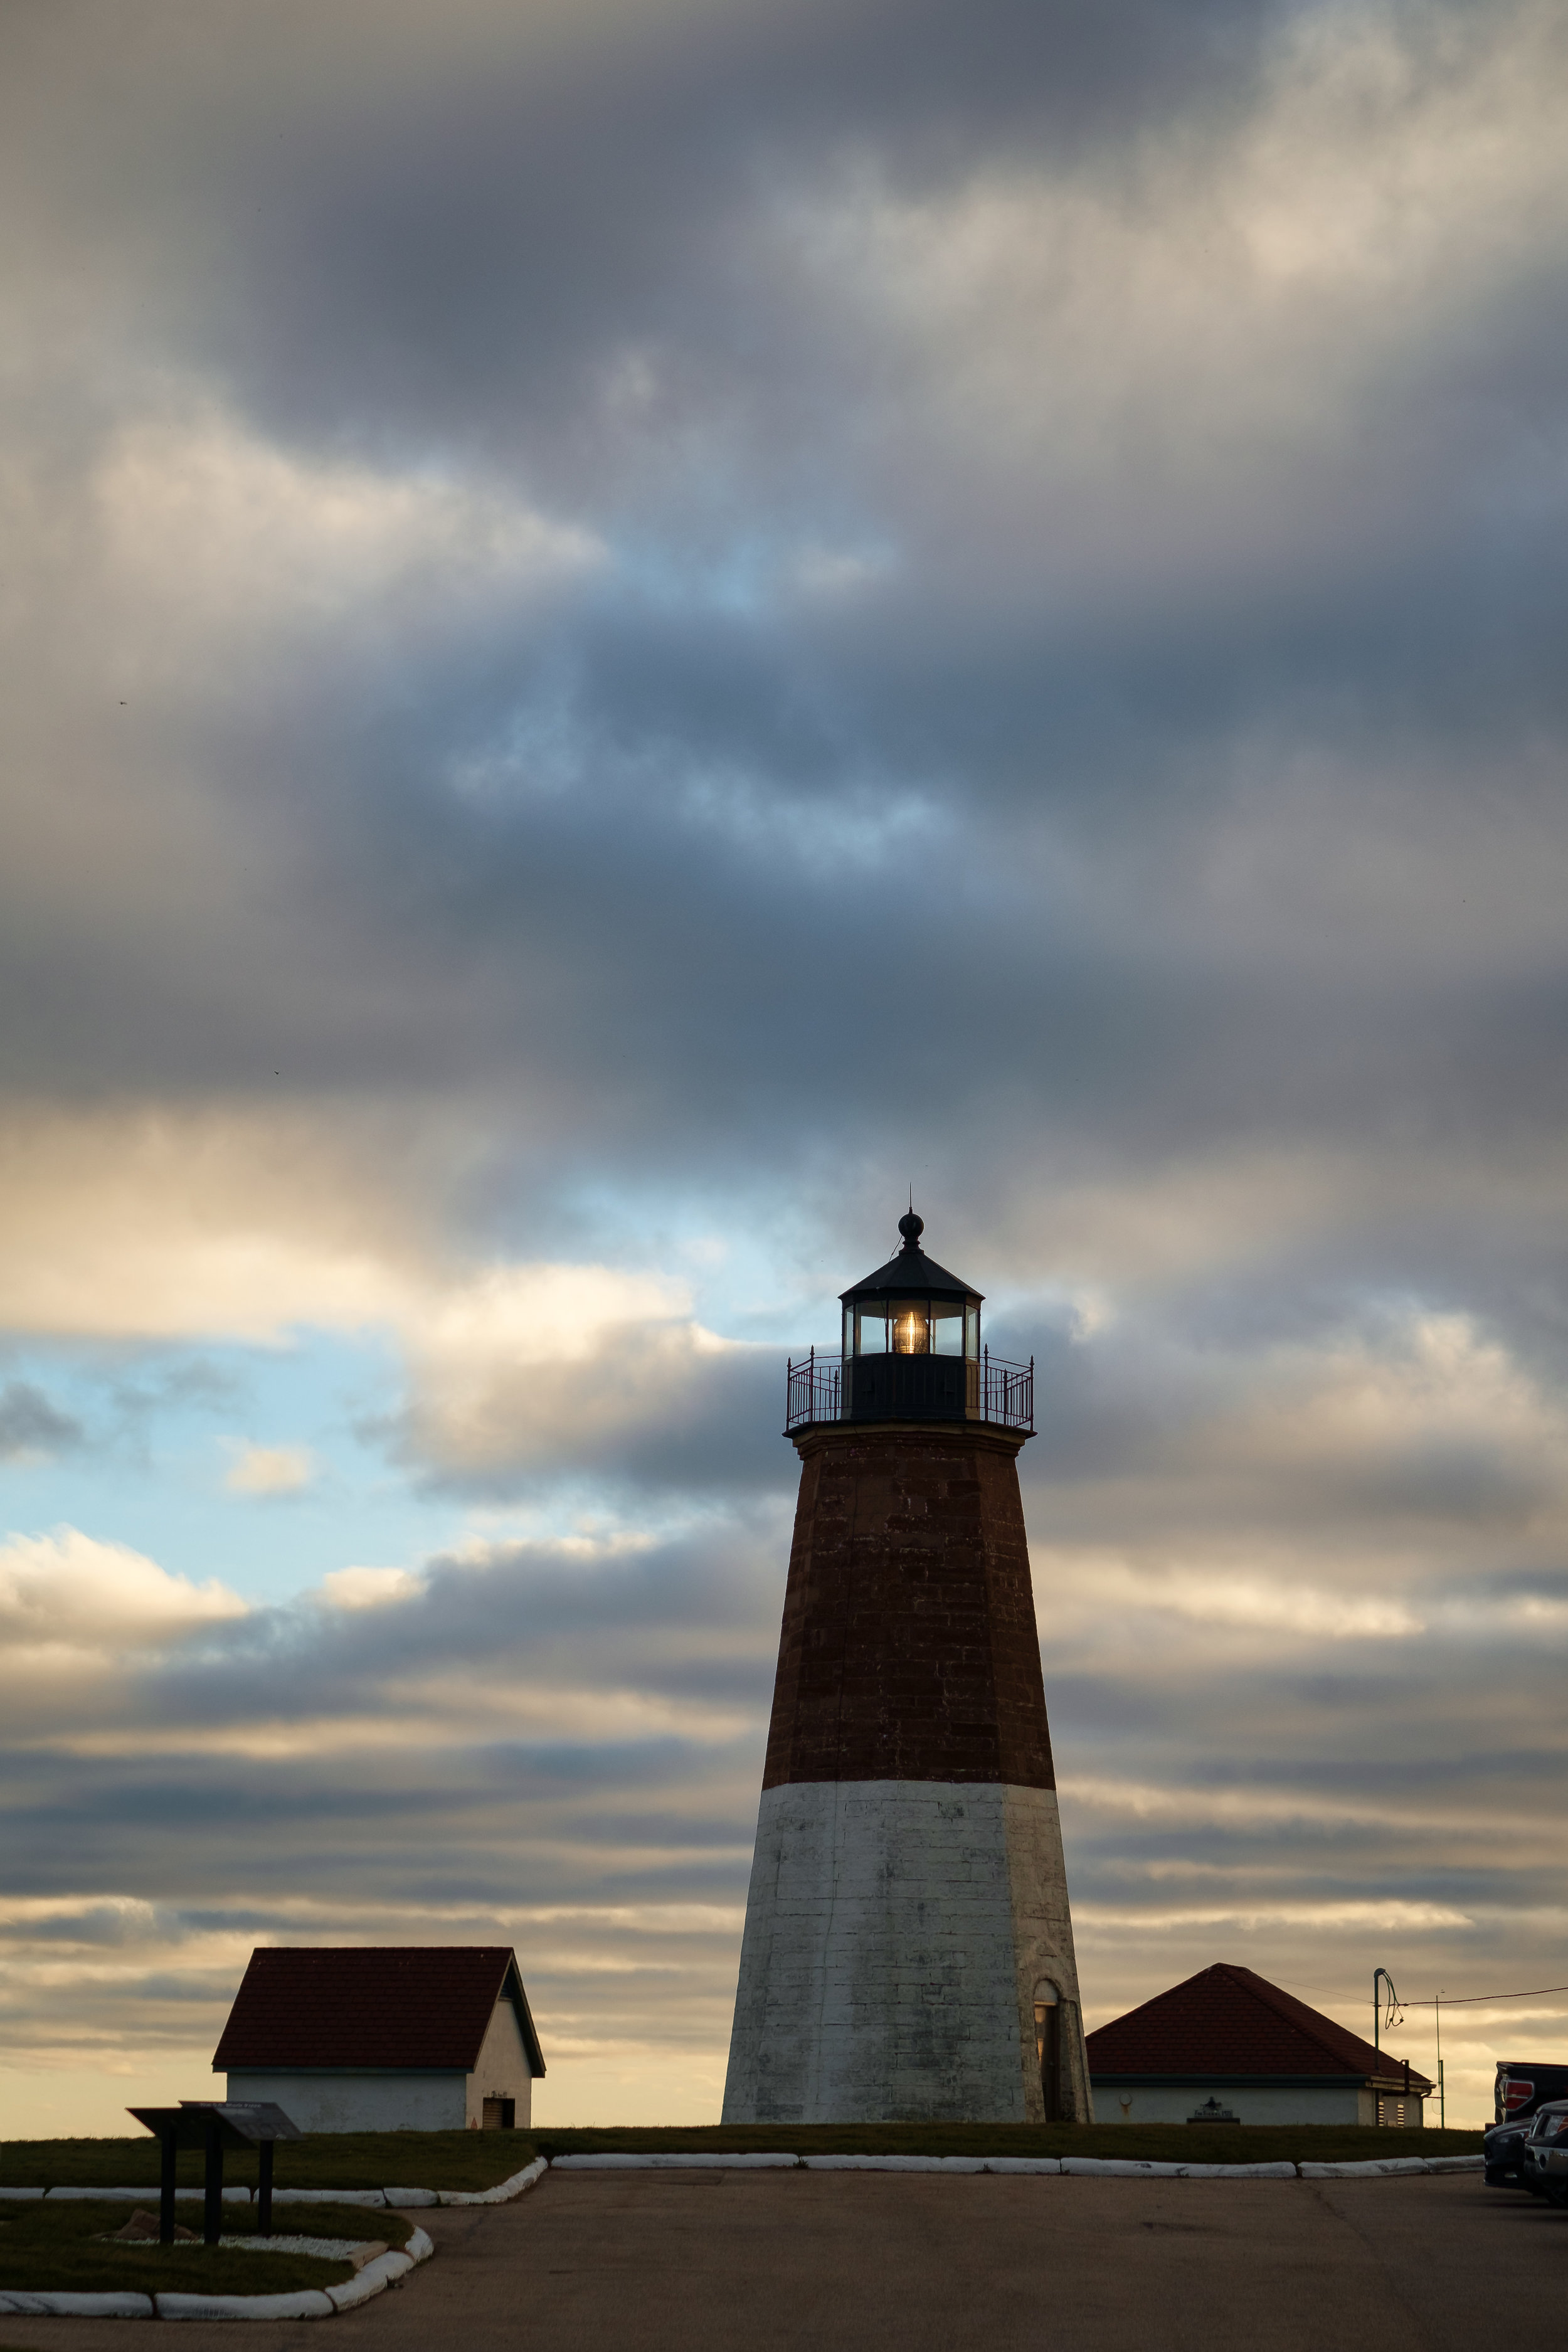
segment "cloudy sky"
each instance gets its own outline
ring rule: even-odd
[[[1568,1610],[1568,24],[1548,0],[9,0],[0,29],[0,686],[5,709],[0,899],[0,2129],[111,2129],[128,2097],[201,2094],[228,1998],[257,1941],[514,1941],[546,2043],[550,2122],[717,2116],[797,1465],[780,1433],[784,1352],[835,1341],[837,1291],[887,1255],[910,1181],[933,1253],[987,1292],[992,1345],[1039,1361],[1040,1432],[1022,1463],[1087,2009],[1096,2023],[1217,1957],[1247,1961],[1364,2031],[1378,1963],[1410,2000],[1558,1985],[1568,1906],[1563,1811]],[[1568,2055],[1568,1998],[1454,2012],[1450,2120],[1481,2116],[1496,2055]],[[1432,2014],[1412,2007],[1394,2047],[1427,2063]]]

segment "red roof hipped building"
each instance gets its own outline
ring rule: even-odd
[[[227,2072],[230,2100],[274,2100],[303,2129],[310,2131],[510,2127],[530,2122],[531,2082],[546,2069],[514,1953],[507,1947],[385,1947],[374,1948],[259,1948],[254,1951],[214,2058],[214,2070]]]
[[[1426,2078],[1244,1966],[1218,1962],[1086,2037],[1098,2121],[1234,2120],[1246,2123],[1421,2124],[1423,2101],[1434,2087]]]

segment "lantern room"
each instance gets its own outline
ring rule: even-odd
[[[1033,1364],[1005,1362],[982,1343],[982,1295],[925,1255],[920,1244],[925,1223],[911,1208],[899,1222],[902,1247],[887,1264],[842,1295],[842,1355],[813,1349],[807,1358],[791,1360],[787,1371],[786,1434],[830,1422],[891,1421],[979,1422],[1033,1434]]]
[[[903,1244],[893,1259],[842,1295],[842,1354],[837,1358],[815,1349],[805,1360],[789,1364],[786,1432],[831,1421],[887,1421],[990,1422],[1029,1433],[1033,1427],[1033,1368],[994,1360],[981,1339],[982,1295],[926,1255],[920,1246],[924,1221],[911,1210],[898,1222]]]
[[[967,1420],[979,1406],[981,1295],[926,1255],[920,1246],[924,1221],[911,1210],[898,1223],[903,1244],[892,1260],[840,1297],[843,1313],[843,1418]]]
[[[980,1309],[984,1297],[925,1255],[919,1246],[924,1221],[910,1210],[899,1223],[903,1246],[891,1261],[840,1297],[843,1309],[843,1357],[846,1363],[873,1357],[951,1357],[980,1361]]]

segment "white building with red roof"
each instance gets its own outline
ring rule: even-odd
[[[274,2101],[304,2131],[314,2132],[526,2127],[531,2120],[531,2082],[546,2070],[514,1952],[506,1947],[259,1948],[254,1951],[212,2063],[226,2074],[229,2101]]]
[[[1096,2121],[1149,2123],[1232,2121],[1248,2125],[1304,2124],[1420,2126],[1432,2084],[1424,2076],[1244,1966],[1218,1962],[1086,2036]]]

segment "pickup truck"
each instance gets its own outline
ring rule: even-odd
[[[1485,2179],[1489,2185],[1524,2185],[1525,2149],[1539,2108],[1568,2096],[1568,2064],[1554,2063],[1500,2062],[1497,2069],[1495,2094],[1497,2120],[1485,2135]]]

